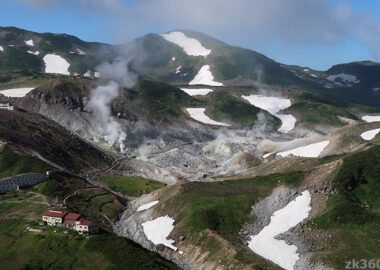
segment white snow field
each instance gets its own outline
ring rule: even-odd
[[[286,114],[278,114],[278,112],[287,108],[291,106],[291,101],[288,99],[275,97],[271,97],[259,95],[250,95],[248,96],[242,95],[242,98],[247,100],[251,104],[254,106],[265,110],[277,117],[282,121],[282,125],[278,130],[279,132],[286,133],[293,129],[296,123],[296,119],[293,115],[289,114],[285,115]]]
[[[211,50],[207,49],[204,47],[202,45],[197,39],[187,37],[184,33],[180,32],[172,32],[168,34],[160,34],[164,39],[177,45],[183,49],[185,53],[191,56],[203,56],[205,57],[211,53]]]
[[[153,201],[142,205],[138,207],[137,212],[143,211],[148,209],[152,207],[158,203],[159,201],[157,200],[155,201]]]
[[[16,88],[12,89],[0,90],[0,94],[3,94],[4,96],[11,97],[24,97],[26,94],[36,88],[32,87],[28,87],[26,88]]]
[[[278,240],[274,238],[276,236],[287,231],[301,222],[308,217],[311,210],[310,201],[311,203],[311,196],[309,191],[305,191],[283,208],[275,212],[272,216],[269,224],[265,227],[256,235],[251,237],[251,239],[248,243],[248,247],[257,254],[273,262],[286,270],[293,270],[296,262],[299,258],[297,251],[297,247],[294,245],[289,245],[283,240]]]
[[[363,116],[362,119],[363,120],[367,122],[376,122],[380,121],[380,115],[378,116],[373,116],[365,115],[367,116]]]
[[[219,126],[231,126],[228,124],[224,123],[215,121],[208,117],[205,113],[205,108],[186,108],[186,111],[189,113],[190,117],[197,121],[207,124]]]
[[[361,134],[361,137],[365,140],[370,140],[374,139],[376,135],[380,132],[380,127],[379,129],[375,129],[373,130],[367,131]]]
[[[30,46],[34,46],[34,42],[31,38],[30,40],[24,41],[26,45]]]
[[[277,116],[282,122],[282,123],[281,127],[277,130],[282,133],[286,133],[290,131],[294,128],[296,122],[296,118],[293,115],[289,114],[285,115],[279,114],[274,115]]]
[[[293,149],[286,151],[277,153],[278,156],[285,157],[291,155],[302,157],[318,157],[328,145],[331,142],[328,140],[324,141],[323,141],[316,143],[311,144]]]
[[[52,54],[48,54],[43,57],[43,58],[45,65],[45,73],[54,73],[66,75],[70,75],[68,69],[70,65],[64,58],[58,55]]]
[[[196,84],[215,86],[223,86],[223,84],[219,82],[214,81],[214,78],[210,70],[210,66],[208,65],[203,65],[197,74],[191,82],[189,82],[189,85],[198,85]]]
[[[156,245],[161,244],[162,244],[176,251],[178,249],[173,245],[172,245],[175,241],[171,239],[167,239],[174,227],[173,222],[174,224],[175,220],[167,216],[162,216],[164,217],[159,217],[153,220],[142,223],[142,226],[145,234],[148,240],[149,240]]]
[[[342,74],[331,75],[327,77],[327,80],[334,82],[338,79],[339,79],[345,83],[352,84],[356,84],[360,83],[360,80],[357,79],[355,75],[346,74],[344,73],[340,73]]]
[[[35,51],[35,52],[29,50],[27,51],[29,54],[38,55],[41,53],[39,51]]]
[[[201,88],[203,89],[192,89],[184,88],[180,88],[180,89],[188,94],[188,95],[193,96],[203,96],[208,94],[214,91],[211,89]]]

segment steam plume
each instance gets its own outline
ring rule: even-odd
[[[92,90],[91,94],[90,99],[87,106],[88,110],[94,114],[96,121],[95,126],[100,135],[111,145],[114,145],[117,141],[122,151],[125,147],[124,142],[126,138],[126,134],[123,130],[121,124],[114,119],[111,114],[111,108],[110,106],[113,99],[119,95],[119,86],[115,81],[110,81],[107,85],[103,86],[99,86]]]

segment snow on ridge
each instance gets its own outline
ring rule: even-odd
[[[282,122],[282,126],[277,130],[282,133],[287,133],[293,129],[297,120],[293,115],[289,114],[283,115],[285,114],[276,114],[275,116],[279,118]]]
[[[208,65],[203,65],[197,74],[191,82],[189,82],[189,85],[200,85],[219,86],[223,86],[223,83],[218,82],[214,81],[214,78],[210,70],[210,66]]]
[[[28,50],[27,52],[30,54],[36,55],[36,56],[40,54],[40,52],[38,51],[33,52],[33,51]]]
[[[274,212],[270,219],[270,223],[261,230],[257,235],[251,236],[251,240],[248,243],[248,247],[257,254],[271,261],[287,270],[293,270],[296,263],[299,258],[297,251],[297,246],[293,245],[289,245],[283,240],[278,240],[274,237],[287,231],[301,222],[309,216],[311,209],[311,196],[310,192],[306,190],[280,210]]]
[[[33,87],[27,87],[23,88],[15,88],[11,89],[1,90],[0,93],[1,94],[7,97],[23,97],[28,93],[34,89],[36,89]]]
[[[31,40],[24,41],[26,45],[30,46],[34,46],[34,43],[33,39],[29,39]]]
[[[153,201],[142,205],[138,207],[137,212],[143,211],[149,209],[155,205],[160,201],[157,200],[155,201]]]
[[[302,157],[310,157],[310,158],[314,157],[318,157],[329,144],[331,142],[328,140],[324,141],[318,142],[317,143],[313,143],[308,145],[295,148],[287,151],[280,152],[275,156],[286,157],[292,155]]]
[[[161,244],[167,246],[175,251],[178,249],[173,244],[175,241],[171,239],[168,239],[168,237],[173,229],[174,229],[174,225],[172,224],[176,221],[168,216],[163,216],[157,218],[153,220],[142,223],[143,230],[148,240],[152,242],[153,244],[157,245]]]
[[[356,84],[360,83],[360,80],[357,79],[355,75],[345,74],[346,73],[341,73],[339,74],[331,75],[327,77],[327,80],[337,83],[339,83],[335,81],[338,79],[339,79],[345,83],[350,84]]]
[[[231,126],[228,124],[224,123],[215,121],[208,117],[205,113],[206,108],[186,108],[186,111],[189,113],[190,117],[197,121],[207,124],[219,126]]]
[[[278,113],[278,112],[287,108],[291,106],[291,101],[288,99],[276,97],[271,97],[260,95],[250,95],[248,96],[242,95],[242,98],[247,100],[248,102],[257,107],[267,111],[274,115]]]
[[[76,49],[78,54],[81,55],[86,55],[86,53],[80,49],[78,48]]]
[[[375,116],[366,115],[362,117],[362,121],[363,120],[367,122],[376,122],[380,121],[380,115],[376,116]]]
[[[282,133],[286,133],[293,129],[296,123],[296,119],[293,115],[289,114],[278,114],[278,112],[287,108],[291,106],[291,102],[290,99],[281,98],[277,97],[271,97],[260,95],[250,95],[248,96],[242,95],[242,98],[245,99],[252,105],[267,111],[273,115],[279,118],[282,122],[282,126],[277,130]]]
[[[70,65],[64,58],[58,55],[54,54],[48,54],[43,57],[43,58],[45,65],[45,73],[53,73],[66,75],[70,75],[68,69]]]
[[[160,34],[164,39],[177,45],[182,48],[185,52],[187,54],[191,56],[202,56],[207,57],[211,52],[211,50],[207,49],[204,47],[202,45],[197,39],[187,37],[184,33],[180,32],[172,32],[168,34]]]
[[[368,141],[374,139],[379,132],[380,132],[380,128],[372,130],[370,130],[365,132],[360,135],[363,139]]]
[[[182,88],[180,88],[180,89],[188,94],[188,95],[193,96],[203,96],[208,94],[212,92],[214,91],[211,89],[201,88],[203,89],[197,88],[199,89]]]

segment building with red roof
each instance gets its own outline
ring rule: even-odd
[[[51,225],[55,226],[58,225],[62,225],[64,221],[65,216],[69,213],[68,212],[64,210],[48,209],[42,213],[42,220],[48,224]]]
[[[81,234],[94,234],[99,232],[99,228],[97,224],[91,221],[90,221],[83,218],[78,221],[77,220],[76,230]]]
[[[73,213],[69,213],[69,214],[65,216],[64,223],[65,226],[70,228],[74,228],[74,230],[76,226],[76,222],[81,218],[81,214]]]
[[[65,226],[69,228],[75,229],[78,233],[83,234],[94,234],[99,232],[99,226],[95,223],[89,220],[84,219],[81,214],[73,213],[69,213],[64,210],[49,209],[44,211],[42,215],[42,219],[44,223],[53,226]]]

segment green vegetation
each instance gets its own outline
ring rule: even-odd
[[[240,76],[245,79],[249,79],[262,82],[264,83],[285,85],[298,84],[303,82],[286,69],[280,66],[280,64],[257,52],[242,48],[230,46],[224,46],[217,49],[217,55],[212,58],[214,65],[212,66],[213,70],[213,73],[218,80],[227,80],[237,78]]]
[[[223,92],[213,92],[207,99],[208,106],[208,111],[212,117],[218,120],[236,123],[243,126],[247,126],[252,127],[256,123],[257,119],[257,114],[261,112],[267,115],[267,126],[273,125],[275,126],[280,125],[280,120],[256,107],[249,104],[238,98]]]
[[[311,128],[315,125],[327,125],[335,127],[338,127],[346,125],[346,123],[339,119],[339,116],[355,120],[359,120],[354,114],[360,109],[366,108],[363,106],[358,106],[342,102],[333,101],[325,97],[320,96],[307,93],[295,93],[294,100],[295,98],[294,104],[289,108],[286,111],[291,113],[295,115],[298,120],[298,124],[302,124],[306,127]]]
[[[0,152],[0,178],[6,177],[23,173],[44,173],[49,170],[53,170],[50,166],[38,159],[21,155],[14,153],[6,144]]]
[[[67,196],[74,193],[77,190],[85,188],[92,187],[91,185],[87,183],[84,179],[71,175],[67,173],[60,172],[58,173],[54,173],[49,180],[34,186],[34,190],[44,195],[49,199],[54,199],[63,200]]]
[[[262,176],[249,179],[207,183],[193,182],[183,183],[178,194],[172,197],[165,202],[165,212],[168,208],[177,221],[176,228],[187,232],[192,236],[194,242],[196,242],[205,250],[216,249],[210,256],[217,254],[218,250],[225,247],[213,241],[207,241],[202,238],[208,229],[221,236],[235,246],[239,253],[234,257],[244,264],[258,263],[264,269],[276,269],[257,256],[248,251],[243,247],[238,233],[242,228],[244,224],[255,218],[250,215],[250,208],[261,199],[269,195],[276,186],[282,184],[294,187],[298,186],[302,179],[302,173],[294,172],[284,174],[277,174],[266,176]]]
[[[21,47],[7,47],[0,55],[0,70],[7,71],[24,71],[29,70],[40,71],[42,68],[42,64],[40,60],[37,56],[27,53],[27,48]]]
[[[127,195],[136,197],[146,193],[149,193],[153,191],[164,187],[165,185],[163,183],[149,179],[139,177],[119,176],[107,175],[109,176],[104,176],[100,178],[100,183],[107,186],[114,191],[122,193]]]
[[[70,197],[66,202],[67,206],[77,212],[85,214],[89,219],[96,220],[106,227],[109,227],[110,225],[108,221],[104,216],[105,215],[112,223],[116,220],[121,212],[124,208],[123,204],[117,197],[110,193],[106,191],[99,189],[93,189],[87,190],[78,191],[75,196]]]
[[[16,204],[14,198],[1,200],[0,209],[0,269],[110,269],[178,269],[178,267],[162,258],[157,254],[144,249],[140,246],[127,239],[104,233],[86,238],[69,229],[46,227],[46,231],[39,233],[25,231],[26,226],[40,228],[35,222],[41,218],[41,213],[49,206],[40,203],[42,198],[36,196],[34,198],[27,194],[21,194],[17,198]],[[23,200],[27,198],[28,202]]]
[[[176,87],[163,83],[156,82],[144,80],[140,80],[134,87],[137,92],[144,97],[156,103],[155,106],[163,105],[176,111],[178,111],[182,108],[186,107],[190,107],[196,104],[196,100],[181,90]]]
[[[313,220],[315,229],[338,231],[340,245],[331,246],[322,252],[326,262],[339,269],[344,267],[344,262],[351,259],[370,259],[378,257],[378,244],[380,240],[380,233],[379,229],[380,223],[380,146],[376,145],[365,151],[353,154],[343,159],[343,165],[334,180],[334,186],[339,192],[330,197],[325,210],[321,216]]]

